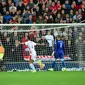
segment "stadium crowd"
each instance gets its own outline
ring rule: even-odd
[[[84,20],[85,20],[85,0],[4,0],[0,1],[0,23],[17,24],[26,24],[39,23],[37,24],[44,23],[78,23]]]

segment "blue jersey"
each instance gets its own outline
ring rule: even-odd
[[[61,57],[59,58],[64,58],[64,41],[62,40],[57,40],[54,46],[55,58]]]

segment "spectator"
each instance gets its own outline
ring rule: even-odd
[[[48,18],[47,16],[47,23],[53,23],[53,18],[51,14]]]
[[[13,61],[18,62],[24,61],[23,60],[23,56],[22,49],[22,45],[18,43],[20,42],[17,40],[15,40],[15,43],[12,47],[13,59]]]
[[[23,23],[22,19],[24,18],[20,17],[19,17],[17,21],[18,24],[22,24]]]
[[[69,0],[66,0],[65,2],[65,6],[67,10],[67,14],[69,14],[71,7],[69,3]]]
[[[24,0],[23,3],[24,1],[24,5],[25,5],[29,4],[30,0]]]
[[[66,19],[66,15],[64,10],[62,10],[61,13],[61,19],[65,20]]]
[[[24,10],[23,15],[23,20],[25,24],[26,22],[26,21],[28,18],[30,14],[31,13],[26,10]]]
[[[5,41],[8,35],[7,31],[6,33],[5,31],[3,34]]]
[[[14,55],[11,54],[12,50],[12,44],[9,36],[8,36],[5,41],[4,45],[5,51],[5,55],[4,60],[7,61],[12,61],[13,57],[12,56]]]
[[[82,7],[83,4],[85,8],[85,0],[82,0],[82,4],[80,4],[80,10]]]
[[[78,11],[76,11],[76,13],[73,17],[74,22],[75,21],[78,15]]]
[[[56,8],[56,9],[59,13],[61,9],[61,6],[60,1],[57,1]]]
[[[45,38],[49,44],[49,49],[48,47],[49,53],[49,55],[51,55],[54,42],[53,43],[54,39],[52,35],[51,36],[51,31],[48,31],[47,36],[46,34]]]
[[[29,15],[29,17],[27,21],[26,19],[26,23],[31,24],[33,23],[32,16],[33,15]]]
[[[15,4],[15,6],[18,6],[18,3],[21,1],[19,0],[14,0]]]
[[[53,1],[51,7],[50,5],[50,10],[53,11],[57,10],[56,9],[55,3]]]
[[[58,24],[59,23],[61,19],[61,17],[60,13],[56,15],[58,16],[55,18],[55,20]]]
[[[29,50],[28,49],[26,45],[24,44],[22,45],[23,49],[23,56],[26,56]],[[28,41],[28,33],[25,33],[25,35],[22,39],[22,41],[23,43],[27,41]]]
[[[14,17],[17,15],[15,9],[11,9],[13,10],[10,10],[10,14],[13,18]]]
[[[79,9],[79,4],[78,6],[74,0],[72,3],[72,5],[76,11],[77,10]]]
[[[23,13],[24,7],[24,6],[21,1],[18,3],[17,10],[17,11],[21,10],[21,15]]]
[[[67,15],[66,13],[66,22],[69,23],[70,22],[69,17],[68,13]]]
[[[57,29],[55,30],[54,31],[54,37],[56,38],[58,35],[59,30]]]
[[[70,10],[70,12],[69,17],[72,18],[73,18],[74,14],[73,10]]]
[[[59,30],[58,29],[58,34],[56,35],[60,35],[64,37],[67,36],[68,31],[66,29],[62,28]]]
[[[74,23],[73,18],[70,18],[69,21],[69,23]]]
[[[45,36],[41,36],[43,37],[38,41],[38,43],[43,44],[45,45],[43,46],[38,46],[37,50],[38,49],[40,48],[39,52],[41,56],[42,55],[44,55],[42,54],[46,55],[50,54],[48,52],[49,45],[48,47],[49,44],[47,40],[46,41]]]
[[[46,7],[49,8],[51,6],[52,2],[52,0],[49,0],[48,3],[47,5],[46,3]]]
[[[5,23],[9,23],[8,22],[12,17],[7,10],[5,17],[4,15]]]
[[[33,23],[36,23],[36,17],[37,19],[36,15],[36,12],[33,12]]]
[[[78,11],[75,12],[77,13],[73,16],[73,20],[78,23],[80,22],[82,17],[81,14],[80,15]]]
[[[0,24],[3,24],[3,17],[1,13],[0,14]]]
[[[43,23],[43,19],[42,15],[39,15],[37,19],[37,23],[39,24]]]
[[[85,20],[85,6],[83,4],[82,6],[82,10],[81,8],[82,14],[82,21]]]
[[[31,8],[33,8],[34,5],[33,0],[30,0],[29,4],[27,5]]]
[[[13,2],[11,7],[10,5],[9,11],[10,9],[10,13],[13,9],[16,13],[17,10],[16,5],[15,7]]]
[[[67,10],[65,4],[63,4],[61,8],[61,10],[64,10],[65,12],[65,14],[67,14]]]
[[[17,37],[19,37],[17,33],[18,32],[14,32],[13,37],[12,36],[13,41],[20,39]]]
[[[77,3],[80,4],[82,3],[82,0],[77,0]]]

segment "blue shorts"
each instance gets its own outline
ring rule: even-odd
[[[56,59],[61,58],[59,59],[64,59],[64,52],[63,51],[59,51],[55,53],[54,56]]]

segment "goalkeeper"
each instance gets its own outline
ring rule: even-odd
[[[0,70],[1,72],[3,67],[4,61],[3,62],[4,53],[5,49],[4,48],[2,45],[1,41],[0,44]]]
[[[56,63],[56,59],[60,58],[62,62],[62,67],[65,69],[64,56],[64,44],[63,39],[62,41],[60,34],[59,36],[58,34],[57,39],[54,46],[54,50],[52,54],[53,56],[54,54],[55,60],[52,64],[52,68],[48,70],[53,71]]]

